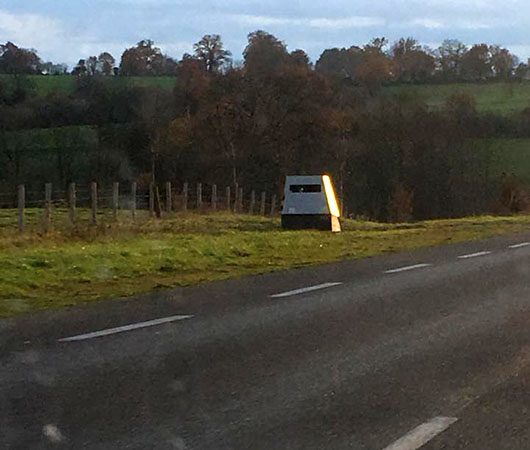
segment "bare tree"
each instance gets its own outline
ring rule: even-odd
[[[216,34],[211,35],[206,35],[198,42],[194,46],[195,57],[202,62],[206,71],[210,73],[218,71],[223,65],[227,64],[230,60],[231,53],[223,48],[223,44],[220,36]]]

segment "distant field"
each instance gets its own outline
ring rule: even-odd
[[[530,83],[516,83],[512,84],[504,83],[489,83],[487,84],[457,84],[435,85],[407,85],[384,88],[383,93],[387,95],[411,96],[424,102],[432,108],[441,108],[448,97],[453,94],[466,93],[474,95],[476,99],[479,112],[496,112],[504,114],[508,114],[521,111],[525,108],[530,106]]]
[[[47,76],[40,76],[34,75],[28,77],[38,95],[44,96],[55,91],[61,93],[67,94],[73,92],[75,85],[75,77],[69,75]],[[166,76],[164,77],[111,77],[105,80],[117,86],[133,85],[142,87],[147,86],[155,86],[170,90],[174,87],[175,77]],[[0,80],[10,80],[9,76],[0,75]]]
[[[518,112],[530,106],[530,83],[488,83],[466,84],[462,83],[441,85],[437,84],[431,85],[407,85],[387,87],[383,89],[383,95],[391,95],[408,96],[424,102],[432,108],[441,108],[448,96],[458,93],[470,93],[476,97],[479,112],[499,112],[503,114]],[[29,79],[33,84],[38,95],[46,95],[54,91],[69,93],[74,89],[75,78],[69,74],[59,76],[28,76]],[[174,87],[175,77],[165,76],[167,77],[108,77],[108,83],[113,83],[117,86],[129,85],[138,86],[156,86],[170,90]],[[9,78],[4,75],[0,75],[0,80]]]
[[[503,172],[507,174],[514,174],[520,178],[525,184],[530,185],[530,139],[478,139],[467,142],[467,148],[484,158],[489,172],[490,179],[494,179],[500,177]]]

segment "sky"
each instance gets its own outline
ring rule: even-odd
[[[530,36],[528,25],[530,14],[530,2],[524,0],[263,0],[0,0],[0,42],[11,41],[22,47],[36,49],[43,60],[67,64],[72,68],[79,59],[109,51],[118,61],[124,49],[146,38],[151,39],[169,56],[180,59],[184,52],[192,53],[193,44],[205,34],[220,34],[227,49],[233,52],[234,61],[241,60],[248,33],[260,29],[270,32],[287,44],[289,50],[304,49],[314,62],[326,48],[362,45],[374,37],[387,37],[391,41],[410,36],[435,49],[446,37],[458,39],[469,45],[483,42],[505,46],[525,61],[530,55]]]

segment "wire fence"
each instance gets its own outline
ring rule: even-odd
[[[139,216],[160,219],[171,217],[171,213],[192,211],[202,213],[219,211],[267,216],[273,216],[279,214],[280,204],[276,195],[263,191],[259,192],[236,185],[219,187],[200,183],[193,185],[185,183],[181,186],[176,186],[170,182],[159,184],[152,183],[148,186],[138,186],[136,182],[125,184],[116,182],[109,185],[100,185],[92,182],[89,186],[71,183],[66,190],[56,188],[50,183],[46,183],[41,191],[25,189],[25,185],[20,185],[12,192],[0,192],[0,226],[17,226],[20,232],[25,231],[29,223],[34,225],[37,221],[43,232],[49,231],[52,218],[52,212],[60,210],[70,224],[88,222],[93,225],[109,221],[137,221]]]

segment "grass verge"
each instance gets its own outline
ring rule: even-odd
[[[55,230],[45,236],[32,232],[18,234],[6,219],[16,215],[5,210],[0,215],[0,316],[5,317],[20,313],[43,309],[56,308],[107,298],[130,296],[154,290],[195,284],[209,281],[343,260],[477,239],[529,229],[530,216],[502,217],[476,217],[464,219],[430,221],[412,224],[383,224],[350,220],[344,221],[344,232],[339,234],[314,231],[281,231],[278,219],[228,214],[176,214],[162,221],[140,220],[133,225],[125,221],[91,227],[84,225],[69,228],[62,219],[66,212],[55,212]]]

